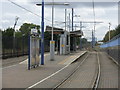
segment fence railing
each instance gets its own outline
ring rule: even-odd
[[[27,55],[28,53],[28,37],[27,36],[19,37],[20,38],[14,37],[16,38],[4,36],[2,38],[2,57],[3,59],[11,57],[17,57],[23,55]]]
[[[15,37],[15,39],[12,37],[2,36],[2,58],[4,59],[12,57],[17,57],[21,56],[28,55],[28,46],[29,48],[28,43],[29,41],[27,40],[29,40],[28,37],[29,36],[18,37],[20,38]],[[45,40],[44,47],[45,52],[48,52],[50,50],[49,47],[49,43],[50,41],[49,40]]]

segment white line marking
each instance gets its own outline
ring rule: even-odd
[[[18,65],[19,64],[15,64],[15,65],[8,66],[6,67],[1,68],[3,69],[10,68]],[[19,63],[20,64],[21,64],[25,63],[28,59],[25,60]],[[45,54],[45,56],[49,55],[49,53],[47,54]]]
[[[24,90],[27,90],[34,87],[39,84],[48,79],[60,72],[69,66],[71,63],[70,63],[64,67],[56,72],[47,77],[36,83]],[[80,54],[79,58],[81,56]],[[83,54],[82,53],[82,55],[83,55]]]
[[[17,64],[15,65],[8,66],[6,67],[1,68],[4,69],[16,66]]]
[[[109,55],[107,56],[112,59],[114,63],[116,63],[119,67],[119,63],[113,58]]]
[[[67,65],[61,69],[47,77],[36,83],[24,90],[27,90],[36,86],[37,85],[50,78],[58,73],[69,66],[71,64],[69,64]]]
[[[28,59],[25,60],[19,63],[20,64],[22,64],[28,61]]]

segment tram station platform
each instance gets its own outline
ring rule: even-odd
[[[50,77],[54,76],[55,74],[59,72],[63,69],[68,65],[69,65],[87,52],[88,51],[76,51],[76,52],[68,54],[69,55],[57,55],[56,53],[54,61],[50,61],[50,55],[49,53],[45,54],[45,63],[44,65],[40,65],[39,67],[31,69],[32,70],[28,70],[27,66],[28,64],[28,59],[23,61],[18,64],[6,67],[5,66],[2,70],[2,84],[3,88],[27,88],[31,86],[40,81],[41,82],[45,80]]]

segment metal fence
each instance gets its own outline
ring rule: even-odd
[[[24,55],[27,55],[28,53],[28,37],[26,36],[21,37],[17,38],[16,36],[16,38],[4,36],[2,38],[2,57],[3,59],[11,57],[16,57]]]
[[[28,36],[18,37],[20,38],[15,37],[15,38],[12,37],[2,36],[2,58],[4,59],[13,57],[17,57],[21,56],[28,55],[28,48],[29,47],[28,44],[29,46],[28,41],[29,43],[28,39],[29,41]],[[49,49],[50,43],[49,45],[50,41],[49,40],[45,40],[44,47],[45,52],[49,52],[50,48]]]

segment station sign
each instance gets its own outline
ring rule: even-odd
[[[31,29],[31,34],[38,34],[38,30],[36,29]]]

